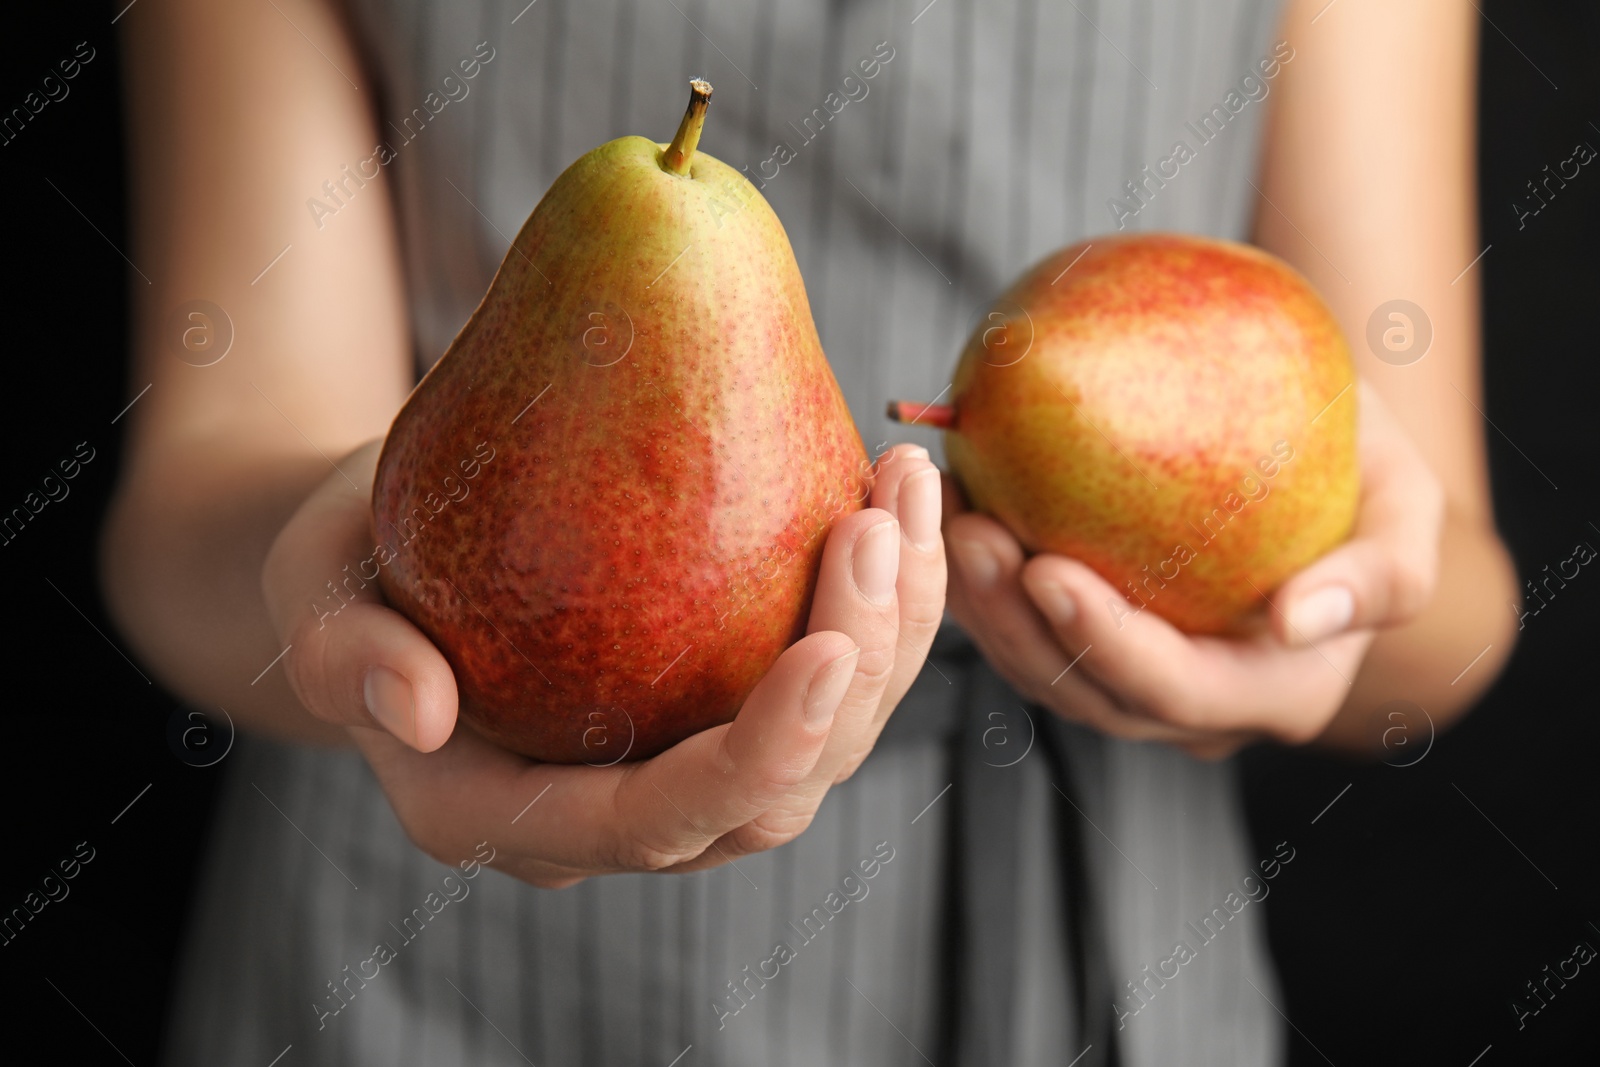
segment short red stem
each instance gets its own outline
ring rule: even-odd
[[[890,419],[897,422],[909,424],[919,424],[944,429],[955,429],[957,411],[952,405],[926,404],[904,401],[891,401],[888,406],[887,413]]]

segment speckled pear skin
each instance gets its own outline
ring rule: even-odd
[[[819,341],[799,270],[782,225],[755,187],[734,169],[700,152],[682,177],[659,164],[664,145],[626,136],[589,152],[559,177],[524,224],[478,309],[397,416],[380,458],[374,493],[374,536],[396,549],[380,578],[385,597],[436,642],[457,675],[465,722],[505,748],[544,761],[602,764],[651,756],[699,730],[729,721],[782,651],[803,634],[826,534],[869,495],[872,469]]]
[[[1226,632],[1282,582],[1349,536],[1358,504],[1357,398],[1348,346],[1330,310],[1305,279],[1282,261],[1247,245],[1182,235],[1104,237],[1060,251],[1032,269],[993,306],[1007,320],[1001,333],[981,325],[963,351],[952,388],[955,423],[945,439],[948,460],[974,506],[1002,520],[1029,551],[1061,553],[1085,562],[1128,598],[1113,614],[1145,607],[1193,635]]]

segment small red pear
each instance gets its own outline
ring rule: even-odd
[[[973,506],[1006,524],[1027,550],[1072,556],[1091,566],[1121,594],[1124,602],[1093,606],[1118,615],[1147,608],[1187,632],[1204,635],[1232,630],[1282,582],[1348,537],[1355,519],[1359,486],[1356,440],[1357,393],[1348,345],[1332,313],[1306,279],[1280,260],[1252,246],[1184,234],[1103,237],[1061,250],[1030,270],[997,301],[967,343],[956,370],[949,405],[890,404],[890,418],[943,428],[948,462]]]

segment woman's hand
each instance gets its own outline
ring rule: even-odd
[[[444,656],[409,620],[385,605],[373,583],[331,618],[310,608],[306,599],[370,548],[370,499],[341,475],[331,476],[310,496],[280,534],[265,563],[262,586],[278,633],[293,650],[285,661],[293,691],[316,717],[345,727],[370,763],[407,833],[426,853],[449,865],[471,857],[479,841],[494,847],[497,867],[538,886],[559,887],[602,873],[701,869],[786,843],[805,829],[829,787],[852,774],[874,745],[884,723],[919,671],[942,617],[945,580],[938,473],[921,448],[900,445],[882,460],[868,507],[839,521],[827,540],[807,635],[783,654],[730,723],[698,733],[650,760],[606,767],[541,764],[506,751],[457,724],[458,686]],[[380,444],[373,441],[338,464],[358,484],[371,486]]]
[[[1248,637],[1189,637],[1151,611],[1138,611],[1086,564],[1047,553],[1026,560],[1016,539],[993,519],[960,510],[954,489],[946,495],[947,537],[953,558],[949,608],[993,665],[1021,694],[1065,717],[1121,738],[1166,741],[1204,758],[1221,758],[1261,735],[1288,743],[1308,742],[1321,734],[1344,703],[1376,630],[1408,621],[1424,608],[1434,588],[1444,501],[1438,481],[1377,395],[1363,384],[1360,394],[1361,510],[1351,539],[1284,583],[1270,598],[1264,626]]]

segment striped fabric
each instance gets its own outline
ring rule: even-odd
[[[862,771],[828,797],[810,830],[790,846],[699,875],[609,877],[550,893],[491,872],[446,869],[411,848],[359,756],[243,740],[236,746],[171,1018],[168,1064],[318,1064],[819,1065],[1270,1065],[1284,1042],[1259,905],[1242,895],[1241,879],[1260,864],[1245,837],[1231,769],[1032,717],[952,626]],[[353,0],[354,24],[380,83],[421,369],[442,352],[479,299],[516,229],[560,170],[590,147],[628,132],[666,139],[681,116],[686,78],[704,74],[717,88],[702,149],[758,177],[793,241],[824,344],[869,447],[906,435],[881,417],[885,399],[939,395],[970,324],[1011,277],[1053,248],[1106,230],[1171,228],[1238,238],[1247,233],[1254,159],[1278,11],[1263,0],[587,0]],[[336,204],[324,197],[323,229],[337,230]]]

